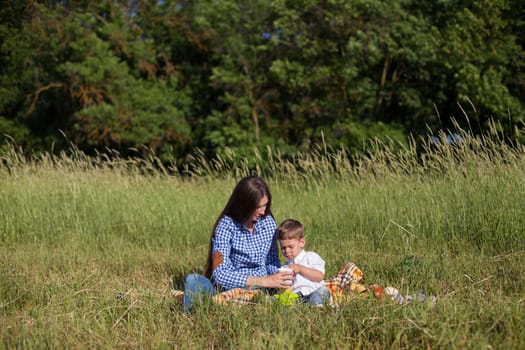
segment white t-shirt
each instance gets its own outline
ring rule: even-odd
[[[313,252],[309,252],[302,250],[296,258],[287,262],[285,266],[293,263],[303,265],[310,268],[321,271],[324,275],[325,271],[325,262],[317,253]],[[292,292],[296,293],[301,292],[305,296],[309,295],[313,292],[319,288],[324,286],[324,281],[318,282],[314,282],[306,278],[300,274],[296,274],[294,282],[292,286]]]

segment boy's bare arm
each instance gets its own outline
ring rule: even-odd
[[[306,278],[314,282],[321,282],[324,278],[324,273],[318,270],[311,268],[305,266],[300,264],[292,264],[287,267],[289,267],[296,273],[300,274]]]

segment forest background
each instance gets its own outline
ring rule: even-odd
[[[494,129],[510,142],[525,142],[525,2],[518,0],[409,0],[253,1],[249,2],[198,0],[59,1],[3,0],[0,9],[0,143],[15,143],[26,152],[58,152],[74,145],[89,155],[111,150],[125,157],[155,153],[162,162],[172,162],[179,168],[188,162],[196,150],[207,156],[231,157],[235,162],[251,152],[270,147],[285,157],[300,152],[310,152],[318,143],[360,154],[366,139],[375,137],[407,143],[411,137],[425,137],[444,131],[453,136],[457,127],[477,135]]]

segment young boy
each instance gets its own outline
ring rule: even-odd
[[[291,287],[292,292],[297,293],[302,302],[312,305],[322,305],[329,302],[330,294],[324,283],[325,262],[317,253],[303,250],[305,243],[304,230],[303,226],[299,221],[292,219],[285,219],[278,227],[276,232],[282,254],[287,260],[284,266],[292,269],[294,273],[295,278]]]

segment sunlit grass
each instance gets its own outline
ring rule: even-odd
[[[270,149],[264,154],[256,152],[246,165],[234,166],[231,159],[208,160],[198,152],[191,167],[181,172],[170,166],[161,166],[153,155],[149,160],[125,160],[115,156],[88,157],[74,148],[57,156],[46,154],[25,159],[15,147],[6,146],[0,169],[0,338],[4,348],[262,348],[374,348],[492,348],[519,349],[525,347],[525,232],[525,153],[522,146],[511,146],[492,135],[475,138],[464,132],[462,143],[454,144],[413,141],[408,148],[372,142],[368,156],[352,157],[343,150],[331,150],[321,145],[316,151],[289,159]],[[293,216],[305,224],[308,249],[317,251],[327,262],[327,275],[335,274],[339,266],[351,259],[364,271],[365,283],[396,287],[404,293],[426,292],[439,298],[434,308],[428,303],[403,306],[387,302],[380,304],[368,295],[338,309],[257,305],[241,307],[207,306],[190,315],[182,312],[171,296],[171,288],[182,288],[181,279],[188,273],[202,270],[211,228],[238,178],[255,172],[265,176],[273,193],[273,211],[277,221]]]

